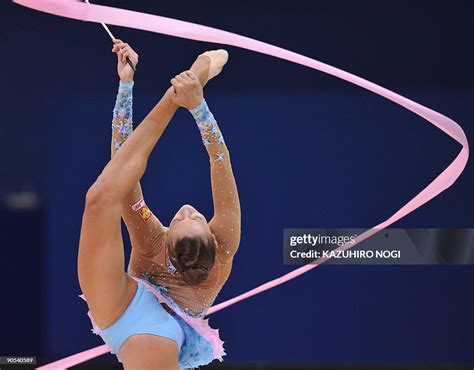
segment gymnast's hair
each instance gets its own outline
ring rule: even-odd
[[[205,239],[198,237],[183,237],[177,241],[174,248],[170,248],[170,257],[174,266],[181,274],[185,282],[189,285],[197,285],[208,278],[208,274],[215,262],[216,244],[212,235],[208,235]]]

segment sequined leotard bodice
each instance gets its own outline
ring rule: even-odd
[[[232,266],[232,260],[226,262],[222,262],[217,254],[214,266],[209,272],[208,279],[196,286],[191,286],[185,283],[180,274],[171,263],[165,252],[165,248],[164,244],[160,249],[160,253],[154,257],[144,257],[132,252],[128,269],[129,275],[147,280],[153,284],[166,296],[179,306],[180,308],[191,316],[199,317],[204,315],[213,304],[218,294],[227,280],[231,272]]]

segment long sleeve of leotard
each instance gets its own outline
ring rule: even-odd
[[[132,247],[136,249],[139,254],[146,256],[152,256],[158,253],[164,233],[164,227],[155,215],[150,210],[143,199],[143,195],[140,183],[138,182],[124,201],[122,211],[122,216],[129,232],[132,243]],[[121,146],[133,132],[133,91],[134,81],[128,83],[120,82],[117,97],[113,111],[112,130],[111,153],[112,157],[119,150]]]
[[[240,242],[240,224],[241,218],[240,203],[235,179],[232,168],[229,151],[224,140],[222,133],[214,117],[207,104],[206,100],[203,99],[202,103],[198,106],[190,111],[194,118],[201,134],[202,141],[209,155],[211,175],[211,182],[214,207],[214,216],[210,222],[211,229],[216,236],[219,246],[218,250],[221,259],[229,259],[233,257],[237,250]]]
[[[112,130],[111,155],[112,157],[125,141],[133,132],[133,91],[134,81],[128,83],[120,82],[119,84],[119,88],[115,104],[113,111]]]

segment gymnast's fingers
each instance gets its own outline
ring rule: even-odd
[[[118,52],[119,52],[124,49],[122,47],[121,49],[118,45],[114,45],[114,48],[113,46],[112,51],[117,53]]]
[[[117,50],[117,54],[120,60],[123,61],[124,61],[124,55],[127,51],[127,49],[122,49],[118,51]]]
[[[130,54],[129,50],[127,50],[123,52],[122,57],[122,61],[125,62],[127,57],[131,56],[130,55]]]
[[[191,71],[189,70],[184,72],[190,79],[194,80],[198,80],[197,76]]]
[[[113,49],[116,50],[120,50],[126,48],[127,48],[130,46],[126,43],[121,42],[121,43],[114,44]]]
[[[184,78],[180,75],[176,75],[175,78],[179,83],[184,84],[186,82]]]
[[[175,102],[177,98],[177,94],[174,86],[170,86],[168,90],[167,91],[167,95],[168,93],[172,100],[174,102]]]
[[[193,81],[188,75],[185,70],[185,72],[180,73],[180,77],[184,78],[183,79],[186,84],[191,84]]]
[[[170,79],[172,80],[170,81],[172,85],[176,90],[181,88],[183,86],[182,83],[180,83],[176,78],[172,78],[174,79]]]
[[[113,50],[117,47],[115,46],[121,43],[123,43],[122,40],[118,39],[113,39],[113,45],[114,43],[113,48]]]
[[[184,84],[188,85],[190,81],[189,82],[189,77],[185,75],[187,74],[183,72],[182,71],[179,75],[179,76],[181,79],[183,83]]]
[[[129,46],[128,48],[129,52],[129,57],[134,64],[137,64],[139,60],[139,56],[138,53]]]

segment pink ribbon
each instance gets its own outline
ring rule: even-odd
[[[332,66],[276,46],[232,33],[217,29],[174,19],[104,6],[87,4],[73,0],[13,0],[18,4],[37,10],[64,17],[93,22],[104,23],[138,29],[194,40],[235,46],[269,55],[312,68],[326,73],[347,81],[380,95],[402,106],[427,120],[462,145],[460,152],[447,168],[436,177],[429,185],[386,220],[358,236],[353,244],[348,243],[338,248],[338,250],[346,250],[350,248],[410,213],[432,199],[452,185],[461,174],[466,165],[469,155],[469,149],[467,139],[463,130],[455,121],[439,113],[378,85]],[[214,306],[208,311],[208,315],[214,313],[240,301],[284,283],[305,273],[328,260],[330,258],[321,258],[310,264],[303,266],[231,299]],[[68,368],[108,352],[108,345],[103,345],[38,368],[43,370]]]

